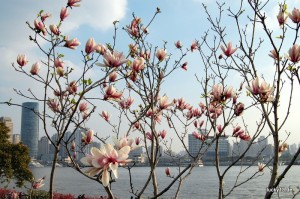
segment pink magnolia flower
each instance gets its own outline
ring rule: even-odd
[[[37,63],[33,64],[31,69],[30,72],[32,75],[37,75],[40,69],[40,65],[39,62],[35,62]]]
[[[240,132],[241,127],[239,126],[235,127],[233,130],[233,134],[236,134],[239,130]]]
[[[293,47],[289,49],[288,54],[289,52],[289,60],[293,62],[294,63],[296,63],[300,61],[300,46],[295,44],[294,46],[293,44]]]
[[[226,48],[222,45],[221,44],[221,49],[226,56],[229,57],[234,53],[235,53],[235,51],[239,48],[234,48],[233,50],[232,45],[232,43],[230,42],[228,43]]]
[[[53,16],[49,13],[48,13],[41,15],[41,19],[43,23],[47,18]]]
[[[222,133],[223,129],[222,125],[217,125],[217,129],[219,133]]]
[[[198,45],[197,41],[194,41],[191,45],[191,52],[193,52],[193,51],[198,49]]]
[[[286,22],[288,18],[287,12],[286,12],[282,6],[280,6],[280,9],[278,14],[277,17],[278,22],[280,26],[283,26]]]
[[[140,54],[140,57],[144,58],[146,60],[150,60],[151,55],[150,52],[144,51],[143,50]]]
[[[197,118],[201,117],[202,113],[201,113],[200,109],[196,108],[194,108],[189,110],[193,111],[192,112],[192,117],[196,117]]]
[[[179,40],[175,43],[175,47],[179,49],[181,49],[183,45],[182,44],[180,40]]]
[[[17,62],[21,68],[22,67],[25,66],[28,62],[26,55],[22,54],[19,54],[17,57]]]
[[[160,124],[162,120],[162,116],[161,112],[159,112],[155,115],[154,119],[156,122]]]
[[[130,51],[130,55],[133,57],[137,54],[138,50],[138,46],[135,44],[129,44],[129,46],[128,46]]]
[[[87,102],[84,102],[79,105],[79,110],[80,112],[84,112],[88,110],[88,106]]]
[[[203,135],[196,132],[192,132],[192,134],[194,137],[195,138],[199,140],[204,141],[206,140],[206,136]]]
[[[299,9],[294,8],[292,12],[290,13],[289,14],[289,18],[295,23],[300,23],[300,13]]]
[[[45,179],[45,175],[44,177],[32,182],[32,188],[34,189],[38,189],[42,187],[43,186],[45,185],[43,183]]]
[[[166,130],[161,130],[163,131],[160,131],[158,135],[163,139],[164,139],[167,133]]]
[[[195,128],[198,128],[198,123],[196,119],[193,123]]]
[[[237,103],[239,104],[235,105],[234,112],[236,116],[238,116],[242,115],[242,114],[244,110],[244,104],[242,103]]]
[[[81,139],[84,144],[86,145],[90,144],[93,140],[94,135],[94,131],[90,129],[86,132],[86,133],[85,135],[82,131],[81,133],[82,137],[82,139]]]
[[[125,26],[127,27],[126,30],[130,35],[134,37],[138,37],[139,35],[139,25],[141,22],[141,18],[135,17],[132,21],[130,25],[129,26]]]
[[[127,62],[128,61],[123,54],[124,53],[119,53],[116,51],[115,51],[112,53],[108,50],[103,56],[104,59],[103,60],[105,65],[109,67],[118,67],[123,64]]]
[[[63,68],[64,64],[63,60],[62,62],[60,58],[56,58],[54,61],[54,65],[56,68],[61,67]]]
[[[279,158],[283,152],[287,150],[288,150],[288,144],[286,143],[284,143],[280,145],[278,149],[278,152]]]
[[[76,159],[77,159],[77,152],[75,150],[73,153],[73,158]]]
[[[224,90],[223,97],[224,95],[225,99],[229,99],[233,97],[235,94],[234,90],[233,92],[233,88],[234,87],[230,86],[228,87]]]
[[[104,120],[108,122],[110,117],[109,113],[106,111],[102,111],[101,116]]]
[[[75,48],[81,44],[78,40],[77,38],[72,38],[74,39],[64,41],[66,42],[64,46],[71,49],[77,49]]]
[[[106,53],[107,49],[105,45],[101,44],[97,44],[95,47],[95,51],[100,54],[103,55]]]
[[[135,100],[131,97],[126,98],[128,99],[124,99],[119,102],[120,105],[122,109],[129,109],[132,104],[134,101]]]
[[[116,100],[120,100],[121,96],[122,96],[122,92],[117,92],[115,88],[114,89],[113,85],[110,85],[106,90],[104,97],[105,100],[112,99]]]
[[[71,148],[72,151],[74,151],[76,146],[75,141],[72,141]]]
[[[141,140],[141,138],[140,137],[136,137],[135,142],[136,145],[139,145]]]
[[[275,60],[279,60],[280,58],[280,57],[274,49],[272,51],[271,49],[269,56],[273,58]]]
[[[110,177],[110,176],[108,171],[111,170],[116,178],[118,178],[118,166],[126,164],[132,160],[127,158],[130,151],[130,147],[129,146],[125,146],[118,150],[114,149],[114,147],[113,146],[109,144],[105,144],[104,146],[99,149],[94,147],[91,148],[91,155],[85,157],[81,159],[81,161],[84,165],[91,166],[87,171],[84,172],[88,174],[88,175],[93,176],[97,174],[101,171],[102,171],[102,177],[101,179],[103,186],[107,187],[109,185]]]
[[[46,28],[45,27],[43,23],[39,21],[35,20],[34,19],[34,23],[35,29],[39,32],[37,33],[42,32],[44,36],[47,34]]]
[[[186,62],[182,64],[181,68],[186,71],[187,71],[187,66],[188,62]]]
[[[223,100],[223,86],[221,84],[217,84],[212,86],[212,90],[211,93],[210,93],[213,99],[213,101],[220,102],[224,101]]]
[[[66,90],[70,93],[68,94],[75,94],[76,93],[78,88],[75,81],[74,81],[70,82],[70,83]]]
[[[88,119],[89,115],[90,117],[90,112],[89,111],[80,112],[82,113],[82,119],[84,120]]]
[[[233,129],[233,135],[231,136],[236,137],[241,137],[239,136],[244,135],[244,130],[239,130],[241,129],[239,126]]]
[[[66,96],[66,91],[60,91],[59,89],[55,89],[57,90],[54,90],[53,94],[58,97],[65,96]]]
[[[109,81],[112,82],[113,82],[117,79],[118,75],[115,71],[109,74]]]
[[[159,99],[159,107],[161,110],[165,109],[169,109],[167,108],[173,104],[172,102],[168,102],[168,97],[165,95]]]
[[[166,176],[170,176],[170,168],[168,166],[165,170],[165,172]]]
[[[65,21],[63,20],[69,15],[68,10],[68,9],[64,7],[61,9],[60,16],[61,21]]]
[[[159,49],[158,51],[157,49],[156,56],[160,62],[161,62],[166,59],[168,58],[167,51],[166,49]]]
[[[48,99],[48,100],[47,104],[50,109],[54,112],[59,112],[60,110],[60,105],[58,100],[56,99]]]
[[[153,139],[153,134],[149,132],[148,132],[144,135],[146,135],[146,138],[152,141]]]
[[[78,7],[81,5],[76,3],[81,2],[81,0],[68,0],[68,1],[67,5],[71,7]]]
[[[53,34],[59,36],[60,35],[60,31],[59,30],[55,24],[53,24],[49,26],[49,28]]]
[[[139,130],[140,128],[141,127],[139,122],[135,122],[133,125],[134,130]]]
[[[147,117],[151,117],[152,115],[156,115],[158,112],[157,108],[155,108],[152,110],[151,108],[147,111],[146,116]]]
[[[238,97],[236,93],[235,93],[232,98],[233,105],[234,103],[235,105],[237,101],[237,97]]]
[[[204,120],[200,121],[200,125],[199,123],[200,129],[204,124]]]
[[[124,137],[120,139],[115,139],[117,138],[113,137],[114,147],[118,150],[124,147],[125,146],[129,146],[131,150],[136,150],[134,149],[138,148],[133,146],[134,140],[135,139],[130,139],[126,136],[124,136]]]
[[[258,162],[258,168],[259,172],[263,172],[264,168],[266,165],[263,163]]]
[[[246,134],[242,134],[238,137],[241,139],[245,141],[247,141],[251,140],[251,139],[250,135]]]
[[[131,67],[133,71],[138,73],[142,70],[143,70],[145,66],[145,62],[144,58],[140,57],[136,57],[131,66]]]
[[[257,76],[252,82],[252,88],[247,86],[247,89],[254,95],[259,95],[261,101],[264,102],[269,102],[274,100],[273,96],[272,96],[274,88],[268,84],[264,81],[262,79],[262,82],[259,86],[259,80]]]
[[[248,87],[246,88],[254,95],[258,95],[260,92],[259,83],[259,79],[257,76],[252,82],[252,88]]]
[[[96,45],[94,38],[90,38],[86,43],[85,50],[86,53],[88,54],[92,53],[95,49]]]
[[[190,109],[193,107],[188,103],[186,103],[184,98],[183,97],[181,98],[177,100],[176,100],[175,104],[176,102],[176,108],[178,108],[180,110]]]

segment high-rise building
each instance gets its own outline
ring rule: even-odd
[[[5,126],[9,128],[9,133],[8,131],[9,139],[8,137],[9,142],[13,143],[13,136],[12,138],[13,134],[13,123],[11,118],[9,117],[0,117],[0,123],[4,123]]]
[[[20,134],[13,134],[13,144],[17,144],[21,141],[21,137]]]
[[[212,142],[215,138],[212,136],[208,136],[205,142],[205,143],[197,139],[191,134],[188,135],[189,152],[191,155],[195,157],[199,154],[204,155],[204,159],[214,159],[215,155],[216,143],[216,141]],[[220,136],[218,140],[218,153],[220,157],[228,157],[230,152],[230,145],[227,136]],[[209,132],[207,130],[203,129],[199,129],[199,133],[203,135],[207,135]]]
[[[40,158],[40,156],[45,154],[49,154],[49,141],[47,136],[43,136],[43,138],[42,136],[38,143],[38,155]]]
[[[38,153],[38,149],[39,129],[39,118],[37,114],[38,114],[39,110],[39,104],[36,102],[26,102],[22,104],[22,108],[21,129],[21,141],[27,146],[28,146],[30,154],[30,157],[35,158],[37,158]]]

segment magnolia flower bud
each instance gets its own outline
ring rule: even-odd
[[[35,64],[33,64],[31,69],[30,72],[32,75],[37,75],[40,69],[40,65],[37,61]]]
[[[170,176],[170,168],[168,166],[165,170],[165,174],[168,176]]]
[[[19,54],[17,57],[17,62],[21,68],[22,67],[25,66],[28,62],[26,55],[22,54]]]
[[[64,20],[69,14],[67,8],[65,8],[65,7],[61,9],[60,16],[61,21],[65,21]]]

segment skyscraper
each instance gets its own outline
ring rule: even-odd
[[[0,123],[4,123],[5,126],[9,128],[9,132],[8,133],[9,137],[8,141],[12,143],[13,141],[12,137],[13,133],[13,123],[10,117],[0,117]]]
[[[49,141],[47,136],[43,136],[43,138],[42,136],[38,143],[38,155],[40,156],[44,154],[49,154]]]
[[[38,115],[39,109],[39,104],[36,102],[26,102],[22,104],[22,108],[21,129],[21,140],[25,145],[29,147],[30,157],[35,158],[37,158],[38,152],[38,148],[39,128],[39,119],[37,113]]]
[[[13,134],[13,144],[18,144],[19,143],[21,139],[20,134]]]

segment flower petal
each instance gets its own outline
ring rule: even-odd
[[[118,178],[118,163],[116,162],[114,163],[112,163],[109,165],[111,170],[112,170],[113,174],[114,174],[115,178]]]
[[[95,147],[92,147],[91,150],[91,154],[92,156],[96,156],[103,155],[103,151],[102,151]]]
[[[91,157],[84,157],[80,159],[81,163],[83,163],[85,165],[90,166],[91,164]]]
[[[107,170],[108,169],[104,169],[102,173],[102,181],[101,179],[103,186],[107,187],[109,184],[109,174]]]

